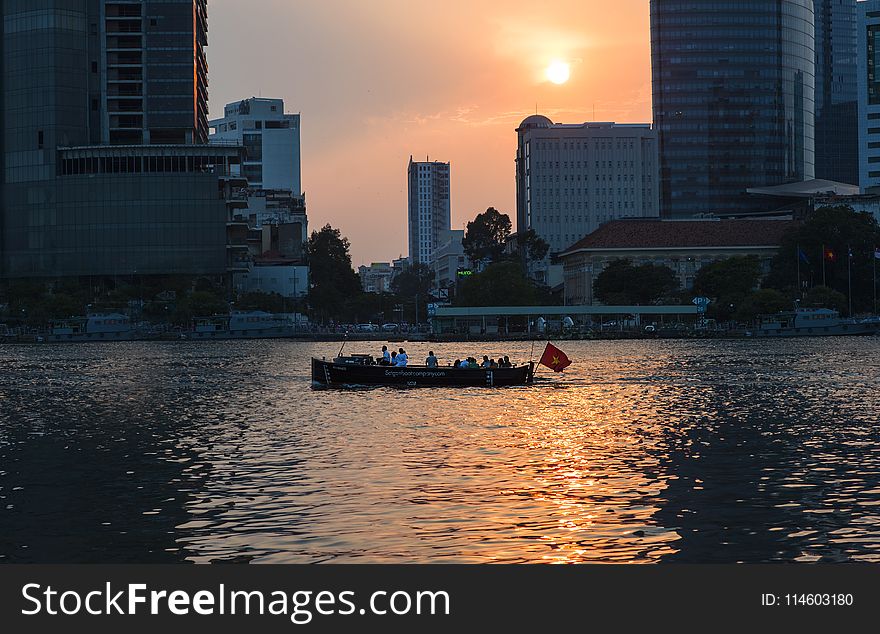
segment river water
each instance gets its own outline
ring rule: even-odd
[[[880,337],[763,341],[624,341],[560,343],[575,363],[562,377],[543,370],[537,386],[505,389],[404,389],[312,390],[308,358],[334,355],[339,344],[269,341],[0,346],[0,562],[626,562],[880,561]],[[444,363],[457,357],[508,354],[514,360],[528,360],[531,343],[431,345]],[[428,344],[405,344],[412,359],[426,355]],[[381,344],[349,344],[347,351],[374,352]]]

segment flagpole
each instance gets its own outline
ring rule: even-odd
[[[826,257],[825,246],[823,243],[822,248],[821,256],[822,266],[822,274],[823,286],[827,286],[826,281],[826,268],[825,261]]]
[[[851,273],[852,251],[851,246],[848,245],[848,285],[849,307],[849,317],[851,320],[853,316],[852,305],[852,294]]]
[[[797,280],[798,296],[802,298],[801,275],[800,265],[801,257],[801,252],[799,243],[796,248],[797,272]]]

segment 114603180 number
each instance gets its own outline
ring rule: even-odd
[[[853,594],[839,593],[835,594],[821,593],[800,593],[798,594],[785,594],[782,598],[785,605],[790,606],[818,606],[820,607],[829,606],[838,607],[836,606],[848,607],[853,605],[854,599]]]

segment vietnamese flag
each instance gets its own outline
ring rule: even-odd
[[[539,363],[557,372],[561,372],[572,363],[565,353],[553,345],[548,343]]]
[[[835,262],[836,260],[836,256],[835,252],[831,249],[829,248],[825,248],[824,251],[824,259],[830,262]]]

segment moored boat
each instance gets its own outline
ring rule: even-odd
[[[763,316],[757,328],[746,333],[746,335],[757,338],[772,337],[838,336],[873,335],[880,332],[880,323],[876,320],[858,320],[841,318],[838,311],[822,308],[798,308],[797,310],[784,312],[775,315]]]
[[[456,387],[497,387],[527,385],[532,384],[534,377],[534,363],[507,368],[497,367],[489,368],[462,369],[451,366],[440,367],[414,366],[399,367],[376,364],[374,359],[367,355],[354,355],[343,357],[338,357],[330,361],[323,359],[312,358],[312,386],[321,387],[344,386],[394,386],[417,387],[439,386]]]

